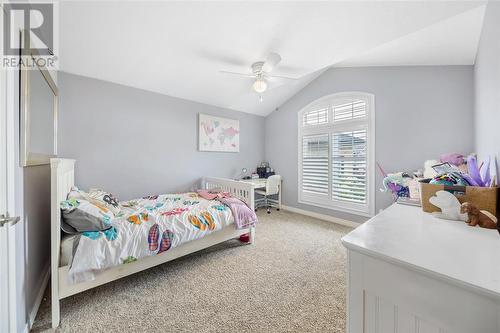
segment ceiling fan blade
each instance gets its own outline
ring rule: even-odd
[[[294,78],[285,76],[275,75],[266,75],[266,79],[267,78],[272,81],[273,80],[280,80],[293,81],[297,81],[301,79],[299,78]]]
[[[269,92],[275,90],[277,88],[279,88],[287,85],[287,83],[283,82],[270,82],[268,86],[268,87],[264,93],[264,95]]]
[[[219,71],[220,74],[235,76],[247,78],[255,78],[255,75],[251,74],[244,73],[240,73],[227,71]]]
[[[270,52],[262,67],[262,70],[267,73],[271,72],[277,64],[281,61],[281,57],[279,54],[272,52]]]
[[[282,76],[266,76],[266,78],[268,81],[272,86],[281,85],[295,85],[299,83],[300,81],[301,80],[297,78],[293,78]]]

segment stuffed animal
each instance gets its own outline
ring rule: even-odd
[[[498,224],[497,226],[498,221],[496,216],[485,210],[480,210],[473,204],[468,202],[464,202],[461,206],[460,213],[467,213],[468,217],[468,225],[473,226],[479,225],[481,227],[491,229],[498,229]]]
[[[399,185],[403,187],[407,187],[409,182],[412,178],[408,173],[403,172],[399,172],[397,173],[393,173],[387,174],[387,175],[383,180],[383,184],[384,188],[382,191],[386,192],[389,189],[393,190],[390,188],[390,184],[394,184]]]
[[[431,167],[438,164],[440,164],[440,162],[436,160],[426,160],[424,164],[424,178],[433,178],[438,175],[437,174],[436,171]]]
[[[395,200],[402,197],[409,197],[409,190],[408,186],[412,178],[408,173],[402,172],[395,173],[387,174],[383,181],[383,189],[379,189],[383,192],[390,190],[393,195]]]
[[[457,166],[457,167],[463,164],[464,164],[465,160],[463,155],[459,153],[448,153],[440,156],[440,159],[441,163],[449,163],[450,165]]]
[[[434,196],[429,199],[429,202],[435,206],[441,209],[441,212],[433,212],[432,214],[437,217],[443,219],[452,220],[467,221],[468,217],[466,213],[461,211],[461,205],[458,199],[452,194],[446,191],[441,190],[436,192]]]

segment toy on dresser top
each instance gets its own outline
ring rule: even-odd
[[[446,191],[442,190],[435,193],[435,196],[429,198],[429,202],[440,209],[440,212],[432,212],[433,215],[439,218],[450,220],[458,220],[467,222],[468,218],[467,214],[461,211],[461,205],[458,199],[452,194]]]
[[[435,167],[441,165],[445,165],[447,164],[456,168],[458,172],[467,173],[467,166],[465,157],[459,153],[448,153],[440,156],[439,160],[429,160],[425,161],[424,166],[423,178],[433,178],[437,176],[439,171],[436,170]]]
[[[439,176],[443,178],[436,178],[435,182],[440,183],[448,182],[449,185],[460,183],[461,179],[460,173],[466,171],[465,159],[463,155],[458,153],[448,153],[441,156],[439,160],[429,160],[424,163],[424,170],[419,169],[411,173],[407,172],[386,173],[378,163],[377,164],[380,171],[384,177],[382,192],[391,192],[394,200],[401,203],[413,200],[418,204],[420,200],[420,188],[419,181],[425,178],[433,178]],[[440,170],[447,170],[451,173],[440,172]],[[463,185],[467,185],[464,180]]]
[[[470,226],[474,226],[478,225],[483,228],[493,229],[497,229],[500,234],[500,225],[498,224],[498,220],[496,216],[485,210],[480,210],[473,204],[468,202],[464,202],[461,206],[460,213],[466,213],[468,216],[468,221],[467,221]]]
[[[441,155],[440,162],[433,160],[429,160],[425,162],[424,178],[431,179],[428,183],[433,184],[470,186],[489,187],[496,187],[496,180],[494,176],[492,179],[490,172],[490,157],[478,165],[477,157],[473,154],[469,155],[466,160],[464,156],[457,153]]]
[[[496,216],[485,210],[481,210],[475,205],[469,202],[460,203],[456,196],[446,191],[442,190],[435,193],[435,195],[429,199],[430,203],[442,210],[439,212],[432,212],[433,215],[439,218],[450,220],[464,221],[471,226],[478,226],[489,229],[497,229],[500,234],[500,225]]]
[[[377,165],[381,173],[384,178],[382,184],[383,188],[380,189],[381,192],[390,192],[393,197],[393,201],[398,203],[416,206],[420,206],[418,178],[422,176],[418,172],[411,174],[406,172],[386,173],[378,162]]]
[[[411,172],[386,173],[378,163],[379,169],[384,177],[381,192],[391,192],[395,202],[420,206],[427,212],[436,212],[440,210],[428,200],[438,191],[445,189],[460,197],[460,203],[467,201],[477,206],[481,210],[486,210],[495,215],[497,214],[496,203],[497,199],[496,176],[490,176],[490,158],[486,159],[483,163],[479,163],[475,155],[465,156],[459,153],[448,153],[440,156],[439,160],[429,160],[424,163],[424,169]]]
[[[468,156],[466,160],[462,157],[458,158],[452,154],[448,154],[451,160],[445,161],[441,160],[442,164],[434,165],[432,168],[436,173],[427,184],[422,184],[422,197],[427,197],[430,204],[440,209],[440,212],[432,211],[433,215],[440,218],[452,220],[464,221],[471,226],[477,226],[489,229],[497,229],[500,234],[500,225],[496,213],[497,199],[496,176],[491,177],[490,170],[490,160],[489,156],[483,163],[478,163],[476,156],[472,155]],[[423,206],[424,211],[431,209],[424,201]],[[434,196],[429,197],[429,192],[435,191]],[[437,190],[435,186],[442,186],[442,190]],[[428,176],[430,171],[426,170]],[[429,161],[425,164],[430,164]]]

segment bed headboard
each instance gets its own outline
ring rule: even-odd
[[[71,159],[53,158],[50,160],[51,168],[51,244],[52,278],[57,275],[57,269],[59,266],[61,231],[60,227],[61,221],[60,202],[66,199],[67,195],[74,184],[74,170],[75,160]],[[54,273],[54,266],[56,270]]]

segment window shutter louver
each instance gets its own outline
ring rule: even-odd
[[[326,107],[319,107],[315,108],[311,111],[304,113],[303,120],[303,126],[324,124],[328,122],[328,106],[324,106]]]
[[[362,118],[366,116],[366,102],[359,100],[334,106],[333,109],[333,121],[336,122],[347,120],[357,119],[358,118]]]
[[[303,142],[302,175],[302,190],[304,191],[328,195],[329,183],[329,135],[315,135],[313,136],[304,136],[302,142]]]
[[[340,201],[345,201],[359,203],[366,203],[367,171],[367,130],[362,130],[334,133],[332,139],[332,199]]]

